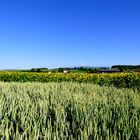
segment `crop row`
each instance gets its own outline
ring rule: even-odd
[[[81,74],[75,73],[77,74],[71,73],[67,74],[59,73],[40,73],[22,72],[0,72],[0,81],[9,82],[46,82],[65,82],[63,81],[81,82],[92,83],[100,85],[109,86],[114,86],[120,88],[120,87],[129,88],[138,88],[139,90],[140,84],[140,73],[124,73],[102,74]]]

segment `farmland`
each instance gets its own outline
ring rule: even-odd
[[[139,104],[140,97],[139,92],[129,89],[117,89],[113,87],[107,87],[84,83],[75,83],[71,82],[53,83],[8,83],[0,82],[0,116],[1,114],[0,123],[0,139],[58,139],[84,139],[82,140],[91,139],[105,139],[103,140],[111,139],[140,139],[140,102]]]
[[[0,72],[0,81],[9,82],[40,82],[44,83],[49,82],[67,82],[90,83],[107,86],[114,86],[118,88],[135,88],[139,89],[140,87],[140,73],[121,73],[103,74],[95,74],[71,73],[66,74],[60,73],[46,73],[28,72]]]
[[[123,73],[119,74],[115,73],[109,74],[84,74],[80,73],[76,74],[72,73],[65,74],[61,73],[53,73],[9,72],[0,72],[0,139],[9,140],[21,139],[24,140],[41,140],[45,139],[52,140],[74,139],[85,140],[123,140],[136,140],[140,139],[140,73]]]

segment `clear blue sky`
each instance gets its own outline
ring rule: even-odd
[[[0,0],[0,69],[17,68],[47,67],[72,66],[78,65],[95,66],[110,66],[116,64],[140,64],[140,0]]]

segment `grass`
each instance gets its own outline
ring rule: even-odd
[[[5,83],[1,82],[0,85],[0,139],[11,140],[54,140],[76,139],[83,140],[126,140],[136,140],[140,139],[140,92],[129,89],[117,89],[113,87],[102,87],[92,84],[68,82],[56,83]]]

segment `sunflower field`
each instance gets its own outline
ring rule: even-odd
[[[90,83],[107,86],[114,86],[118,88],[123,88],[121,87],[128,88],[135,88],[140,89],[140,73],[121,73],[103,74],[91,74],[73,73],[64,74],[62,73],[45,73],[27,72],[0,72],[0,81],[9,82],[40,82],[44,83],[49,82],[77,82],[82,83],[80,82],[86,83]]]

